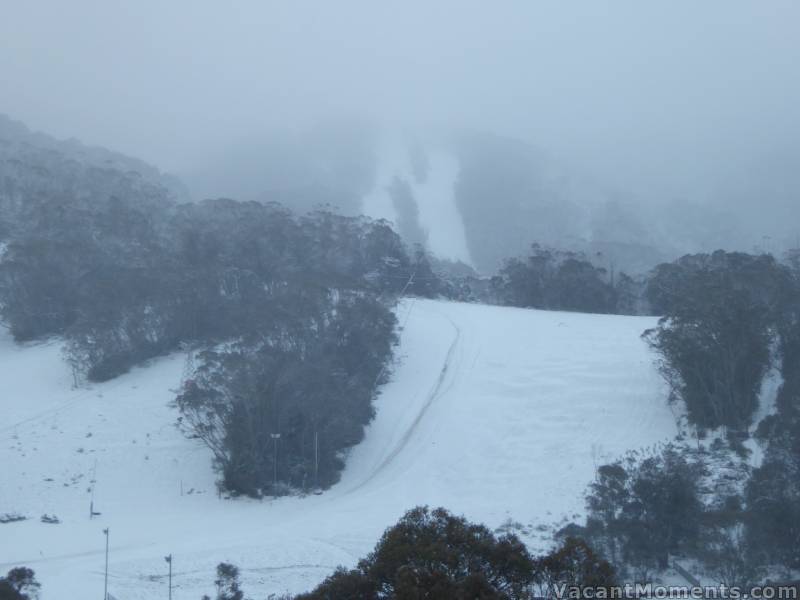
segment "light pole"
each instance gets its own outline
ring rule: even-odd
[[[103,532],[106,538],[105,555],[105,565],[104,588],[104,600],[108,600],[108,573],[109,551],[109,528],[104,528]]]
[[[277,467],[278,445],[278,441],[282,435],[279,433],[271,433],[270,435],[274,442],[273,467],[274,474],[273,481],[273,497],[277,497]]]
[[[314,435],[315,451],[315,463],[314,480],[314,491],[316,492],[319,488],[318,470],[319,464],[319,446],[318,433],[316,430]]]
[[[94,501],[96,481],[97,461],[95,458],[93,469],[92,472],[91,485],[90,492],[91,490],[90,503],[90,520],[97,516],[101,513],[94,511]]]
[[[172,554],[171,554],[167,556],[166,555],[165,560],[169,565],[168,588],[168,596],[169,600],[172,600]]]

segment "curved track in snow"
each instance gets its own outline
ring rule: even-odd
[[[371,550],[383,530],[414,505],[443,506],[496,528],[509,519],[522,523],[521,536],[535,550],[548,542],[536,526],[554,526],[583,512],[583,493],[598,463],[675,435],[675,424],[649,353],[639,336],[653,319],[559,313],[420,300],[399,307],[406,314],[394,374],[376,399],[376,416],[362,443],[351,450],[341,482],[322,495],[262,501],[218,499],[208,451],[168,426],[176,416],[169,404],[183,369],[182,356],[168,357],[90,390],[70,391],[70,375],[57,346],[18,349],[0,339],[0,366],[11,429],[17,428],[17,438],[0,439],[0,459],[4,467],[0,487],[0,513],[21,512],[32,518],[0,527],[0,565],[33,564],[44,585],[43,600],[77,597],[102,588],[104,527],[111,527],[110,592],[120,600],[149,599],[165,593],[163,555],[175,555],[176,598],[195,598],[212,591],[215,564],[225,560],[241,566],[246,591],[254,597],[309,589],[336,565],[350,565]],[[89,521],[89,487],[96,462],[95,508],[104,514]],[[42,513],[56,514],[63,523],[51,526],[37,521]]]
[[[431,406],[444,391],[446,378],[451,369],[454,355],[461,337],[461,330],[452,320],[448,319],[454,330],[454,337],[445,357],[439,375],[416,416],[395,446],[376,468],[370,473],[355,487],[347,490],[347,494],[354,493],[366,486],[388,466],[404,449],[407,445]]]

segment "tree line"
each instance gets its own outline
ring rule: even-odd
[[[665,316],[643,336],[659,355],[659,367],[672,391],[672,400],[684,406],[690,435],[698,437],[696,450],[687,441],[625,458],[599,468],[587,495],[588,518],[585,525],[567,527],[565,534],[584,536],[622,572],[628,571],[641,580],[666,567],[669,555],[692,558],[718,581],[731,585],[753,585],[775,570],[787,575],[800,567],[800,322],[800,264],[792,254],[783,263],[768,255],[719,252],[688,256],[658,267],[650,278],[645,291],[652,306]],[[764,379],[770,369],[779,370],[782,380],[772,412],[759,422],[755,421]],[[750,437],[759,445],[763,458],[752,467],[747,459],[753,445],[744,444]]]
[[[410,251],[387,222],[339,215],[327,206],[299,216],[277,204],[218,199],[182,204],[158,182],[135,173],[83,163],[49,150],[30,149],[16,158],[2,161],[3,187],[0,191],[3,249],[0,264],[0,315],[17,342],[61,336],[76,382],[109,380],[152,358],[180,350],[198,354],[197,374],[189,374],[176,400],[186,433],[210,445],[226,491],[256,495],[332,484],[343,465],[343,451],[359,441],[373,413],[372,400],[378,386],[388,374],[396,334],[392,304],[400,292],[431,296],[443,289],[424,250]]]
[[[607,314],[641,314],[648,311],[643,294],[644,284],[642,279],[636,279],[622,272],[617,273],[610,269],[598,265],[583,253],[557,249],[533,243],[527,256],[507,258],[496,274],[490,278],[482,278],[473,273],[454,272],[447,278],[448,286],[445,292],[454,299],[525,308]]]

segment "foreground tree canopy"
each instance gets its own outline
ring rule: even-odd
[[[613,569],[580,540],[570,539],[561,547],[549,555],[539,558],[532,557],[522,542],[514,534],[497,537],[484,526],[471,523],[440,508],[431,511],[426,506],[409,510],[397,524],[386,531],[373,552],[351,570],[340,569],[309,594],[298,596],[296,600],[371,600],[384,599],[409,600],[417,598],[479,600],[524,600],[545,595],[551,596],[554,590],[563,585],[607,587],[615,584]]]

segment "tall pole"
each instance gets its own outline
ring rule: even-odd
[[[278,441],[282,435],[279,433],[272,433],[271,436],[274,442],[273,467],[273,497],[277,497],[277,470],[278,448]]]
[[[92,474],[91,485],[90,508],[90,521],[95,515],[95,513],[93,505],[94,497],[96,482],[96,475],[97,459],[95,459]]]
[[[171,554],[164,558],[169,565],[168,588],[168,596],[169,600],[172,600],[172,554]]]
[[[314,435],[315,447],[315,480],[314,484],[315,486],[315,490],[319,489],[318,473],[319,459],[318,433],[316,430]]]
[[[106,538],[105,557],[105,565],[104,588],[104,600],[108,600],[108,573],[109,551],[109,528],[107,528],[103,530]]]

